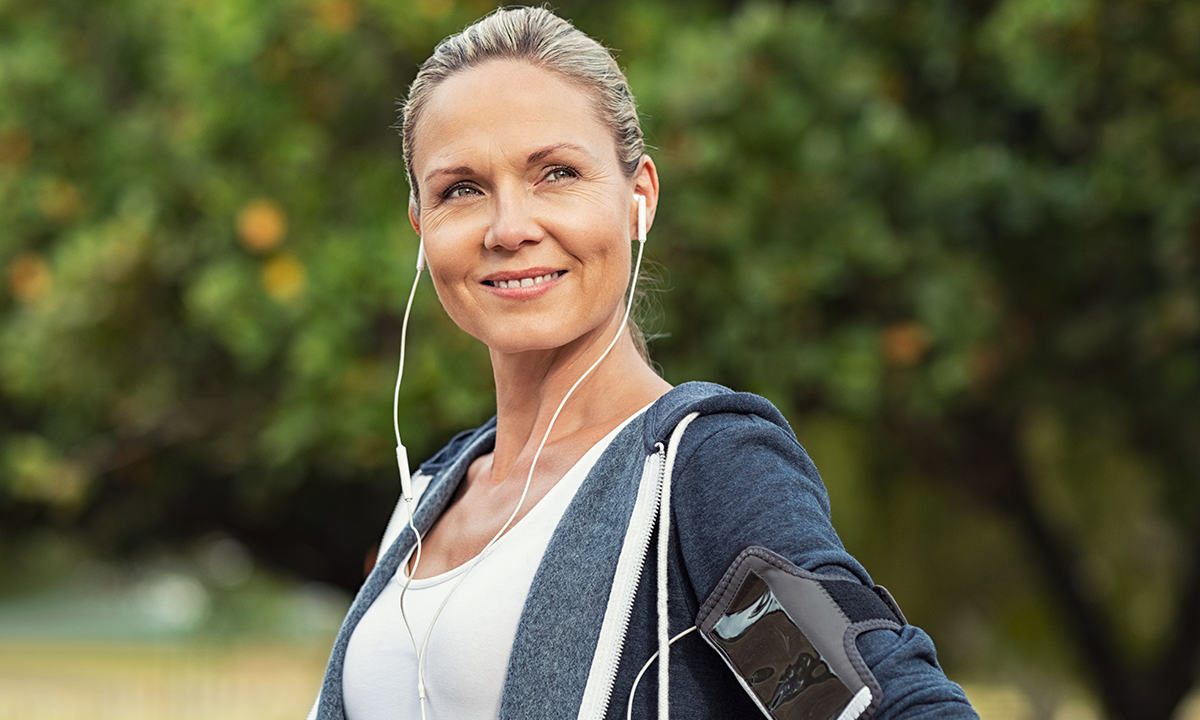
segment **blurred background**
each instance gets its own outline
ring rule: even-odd
[[[655,360],[670,383],[704,379],[765,395],[785,412],[824,474],[842,540],[936,640],[943,665],[989,720],[1189,720],[1200,717],[1194,694],[1200,629],[1200,3],[1178,0],[841,0],[797,2],[561,0],[559,12],[616,51],[640,103],[664,190],[649,252],[661,286],[645,314]],[[415,254],[394,104],[436,42],[495,6],[480,0],[0,0],[0,718],[300,718],[315,696],[329,644],[398,494],[389,411],[401,320]],[[401,407],[406,444],[417,459],[494,412],[485,350],[449,323],[427,283],[417,293]]]

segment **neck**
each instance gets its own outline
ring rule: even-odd
[[[499,479],[507,478],[519,458],[530,459],[553,422],[547,448],[559,440],[586,434],[591,442],[597,441],[631,415],[671,388],[641,357],[627,331],[621,327],[623,315],[619,314],[601,328],[564,347],[545,351],[533,351],[510,355],[493,352],[491,356],[497,392],[497,434],[492,477]],[[611,351],[574,390],[555,420],[554,415],[570,389],[603,353],[619,329],[621,334]]]

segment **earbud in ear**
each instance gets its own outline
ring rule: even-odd
[[[635,192],[635,196],[638,207],[638,234],[637,238],[640,242],[645,243],[647,236],[646,213],[646,197]]]
[[[426,258],[422,239],[419,244],[419,249],[417,258],[416,269],[419,274],[425,267],[426,263]]]

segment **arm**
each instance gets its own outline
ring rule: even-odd
[[[673,492],[674,516],[686,572],[700,604],[717,583],[730,563],[746,547],[758,545],[780,554],[804,570],[872,583],[864,568],[845,550],[831,524],[828,496],[811,460],[788,431],[757,416],[725,413],[701,417],[690,426],[676,463],[677,486]],[[882,629],[860,634],[856,645],[884,691],[876,719],[902,718],[976,717],[959,687],[947,679],[937,662],[933,644],[925,633],[911,625],[898,630]]]

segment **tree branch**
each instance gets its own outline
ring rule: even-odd
[[[1032,563],[1038,567],[1045,586],[1060,609],[1060,615],[1098,694],[1111,716],[1128,720],[1168,720],[1171,714],[1146,714],[1150,708],[1163,705],[1157,678],[1147,687],[1147,677],[1133,672],[1121,654],[1104,613],[1080,582],[1078,569],[1081,565],[1079,553],[1067,539],[1040,514],[1033,496],[1031,482],[1020,456],[1015,420],[998,418],[981,410],[949,418],[940,424],[921,427],[904,425],[900,433],[918,453],[918,461],[930,475],[953,487],[964,488],[977,502],[1000,509],[1013,517],[1028,544]]]

